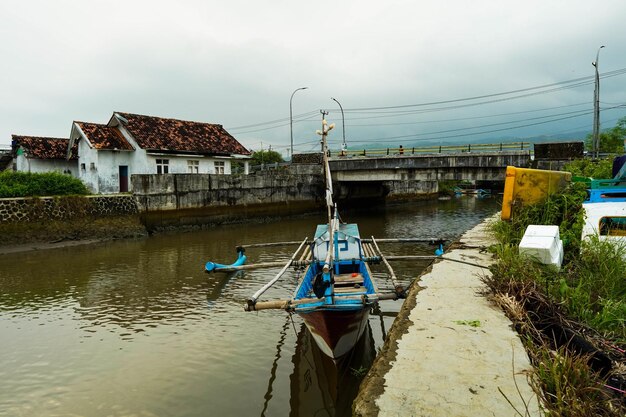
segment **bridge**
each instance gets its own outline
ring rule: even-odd
[[[529,150],[508,150],[504,151],[451,153],[415,154],[399,154],[377,157],[356,157],[344,156],[330,157],[330,167],[334,180],[339,182],[370,181],[393,181],[416,180],[426,181],[431,180],[439,181],[452,180],[485,181],[505,181],[505,167],[511,165],[520,167],[529,166],[531,158]]]
[[[506,167],[510,165],[521,167],[529,166],[531,159],[530,150],[504,151],[419,154],[397,153],[378,157],[362,156],[332,156],[329,162],[333,180],[336,198],[346,200],[380,198],[390,199],[397,198],[416,198],[437,193],[440,181],[469,181],[486,184],[504,183]],[[492,188],[491,184],[483,187]]]

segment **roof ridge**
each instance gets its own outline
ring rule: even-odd
[[[11,134],[12,138],[15,137],[31,138],[44,139],[63,140],[69,140],[69,138],[60,137],[40,136],[29,135],[25,135]]]
[[[190,120],[180,119],[169,117],[156,116],[139,114],[125,112],[115,111],[112,113],[116,114],[134,116],[151,118],[156,119],[169,120],[181,122],[194,123],[209,125],[218,126],[223,126],[222,124],[209,122],[205,122]]]

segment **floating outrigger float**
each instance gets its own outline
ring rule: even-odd
[[[443,255],[443,246],[446,240],[433,238],[403,239],[362,239],[357,224],[341,223],[337,206],[332,199],[333,190],[328,160],[327,135],[335,124],[328,125],[324,117],[327,113],[322,111],[322,130],[317,132],[322,136],[323,161],[326,184],[326,201],[329,223],[317,225],[313,239],[306,238],[301,241],[243,245],[237,248],[238,258],[232,265],[225,265],[207,262],[205,272],[227,272],[259,268],[283,266],[276,276],[249,298],[244,306],[244,311],[256,311],[270,309],[280,309],[296,313],[303,318],[305,324],[319,347],[325,354],[334,359],[339,358],[349,352],[360,339],[366,327],[370,309],[381,300],[394,300],[405,298],[405,288],[398,280],[388,259],[434,259]],[[284,261],[245,265],[244,249],[252,247],[268,247],[280,245],[299,245],[289,260]],[[291,299],[259,301],[260,297],[280,279],[290,267],[306,269]],[[407,243],[430,243],[438,246],[435,256],[406,256],[384,257],[378,244],[384,242]],[[373,279],[369,264],[384,264],[393,286],[393,291],[381,292]]]

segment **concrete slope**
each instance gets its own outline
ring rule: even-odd
[[[540,416],[538,402],[527,381],[525,372],[532,367],[520,340],[506,316],[480,293],[484,286],[479,278],[490,271],[484,268],[440,259],[420,280],[421,291],[416,285],[412,288],[386,342],[383,350],[362,384],[354,406],[355,415],[364,416],[519,416],[514,407],[524,416]],[[486,229],[490,219],[464,234],[459,245],[444,256],[484,266],[493,262],[492,255],[480,250],[492,243]]]

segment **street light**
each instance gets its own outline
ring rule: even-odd
[[[593,132],[593,149],[594,155],[597,159],[599,155],[599,134],[600,130],[599,109],[599,68],[598,70],[599,62],[599,54],[601,49],[605,47],[604,45],[599,48],[597,52],[596,59],[592,64],[595,68],[595,77],[594,100],[594,109]]]
[[[345,125],[344,112],[342,107],[339,101],[334,98],[331,97],[331,99],[335,101],[339,106],[341,110],[342,118],[342,130],[343,138],[342,151],[345,151],[347,147],[346,143],[345,134]]]
[[[293,91],[290,98],[290,141],[291,145],[290,149],[291,153],[291,158],[293,161],[293,128],[292,107],[292,101],[293,97],[297,91],[306,89],[309,87],[301,87]]]

